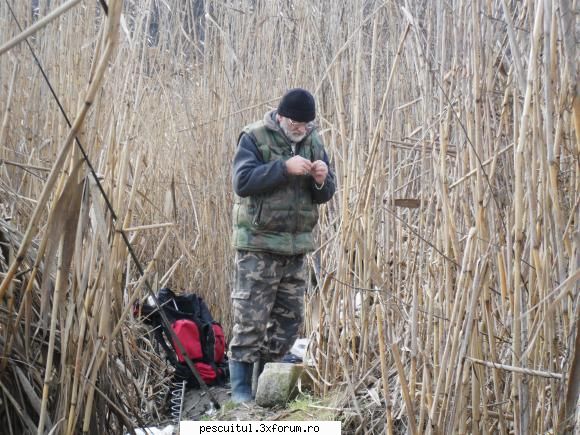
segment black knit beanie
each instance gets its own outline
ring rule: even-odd
[[[311,93],[301,88],[294,88],[287,91],[280,101],[277,111],[279,115],[286,117],[298,122],[309,122],[315,120],[315,103],[314,98]]]

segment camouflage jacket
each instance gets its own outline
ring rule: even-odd
[[[275,120],[275,111],[267,113],[263,120],[245,127],[240,137],[233,167],[233,181],[235,196],[233,212],[233,244],[236,249],[270,252],[285,255],[294,255],[306,253],[315,249],[312,231],[318,220],[318,205],[327,201],[333,196],[335,189],[334,175],[329,166],[329,173],[323,186],[319,189],[311,176],[294,176],[287,173],[285,161],[295,155],[291,143],[286,137]],[[296,144],[296,153],[312,161],[323,160],[328,166],[328,158],[316,129],[312,129],[300,143]]]

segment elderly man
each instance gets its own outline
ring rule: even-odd
[[[237,404],[252,400],[252,372],[254,362],[263,362],[279,360],[294,342],[303,319],[303,298],[306,285],[304,255],[315,248],[313,230],[318,220],[318,205],[330,200],[335,191],[335,178],[329,167],[329,160],[314,122],[316,114],[314,97],[305,89],[295,88],[288,91],[281,100],[277,109],[266,113],[263,119],[245,127],[240,136],[233,166],[233,184],[236,195],[233,213],[233,243],[236,250],[235,281],[232,296],[234,328],[229,350],[232,399]]]

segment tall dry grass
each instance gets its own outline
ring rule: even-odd
[[[160,419],[170,370],[156,354],[147,330],[130,317],[131,302],[147,294],[119,232],[124,228],[154,288],[164,285],[201,294],[226,326],[230,326],[228,294],[231,285],[230,208],[230,167],[240,127],[262,116],[290,86],[304,86],[316,93],[320,126],[338,176],[339,192],[323,210],[319,232],[321,248],[309,258],[315,284],[308,297],[306,331],[312,339],[316,393],[336,396],[347,433],[564,433],[572,430],[578,399],[580,357],[577,345],[579,256],[578,209],[580,112],[576,46],[575,1],[351,1],[110,1],[108,20],[98,2],[81,2],[27,37],[75,128],[67,125],[24,42],[0,53],[0,177],[2,256],[1,424],[8,432],[107,433]],[[25,29],[67,1],[0,2],[0,46],[21,33],[7,6],[8,2]],[[113,219],[72,138],[76,136],[86,149],[118,219]],[[123,14],[117,29],[115,8],[123,3]]]

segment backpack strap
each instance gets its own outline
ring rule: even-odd
[[[218,375],[217,368],[214,358],[215,350],[215,335],[213,330],[212,323],[205,323],[202,327],[202,336],[203,334],[202,343],[202,350],[204,362],[210,364],[214,370]]]
[[[210,365],[214,371],[216,375],[216,379],[213,383],[219,383],[220,385],[224,383],[228,377],[226,373],[223,369],[223,365],[218,366],[218,365],[215,359],[215,351],[216,337],[214,329],[214,325],[219,325],[221,329],[220,322],[213,321],[203,326],[207,328],[208,333],[203,335],[206,336],[206,344],[202,349],[204,356],[208,355],[207,361],[203,361]]]
[[[213,328],[213,324],[215,323],[207,305],[202,298],[196,296],[196,300],[199,307],[199,318],[196,322],[200,333],[200,341],[203,357],[203,361],[210,365],[219,379],[220,376],[220,371],[217,366],[215,360],[215,334]]]

